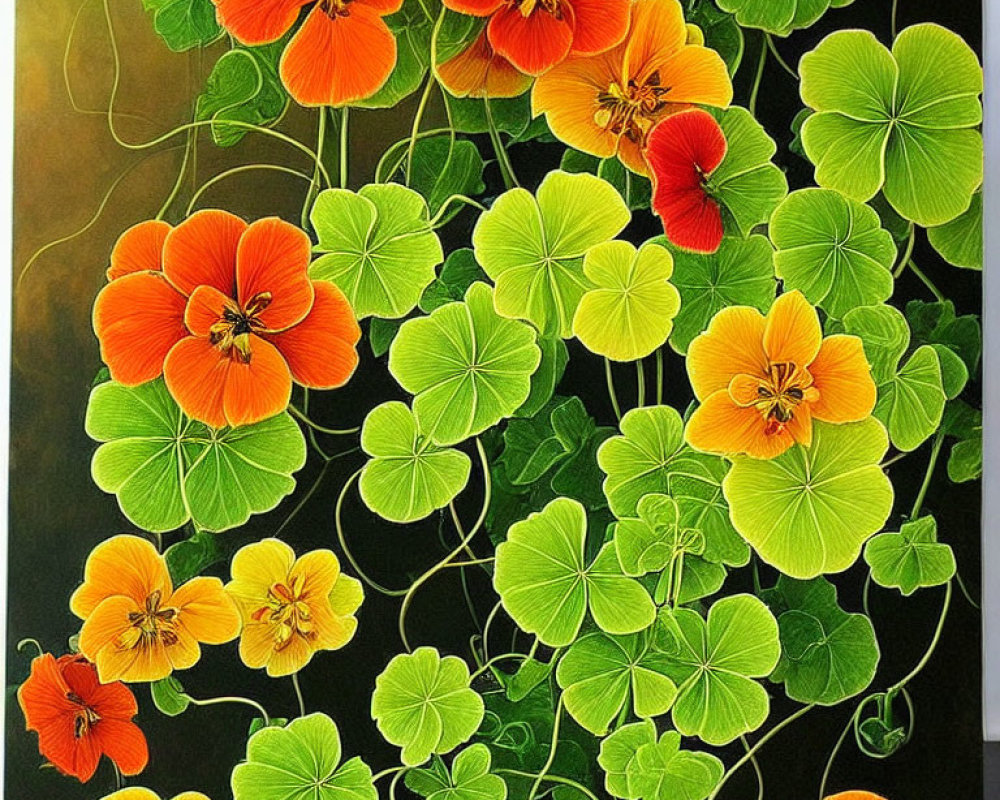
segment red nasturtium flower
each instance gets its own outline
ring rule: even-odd
[[[198,212],[172,230],[163,223],[145,222],[125,232],[112,254],[111,281],[100,293],[94,307],[94,325],[111,378],[126,385],[138,385],[163,374],[168,388],[186,415],[217,428],[251,424],[281,412],[288,406],[292,380],[315,389],[339,388],[351,377],[359,361],[355,347],[361,332],[343,293],[331,283],[310,280],[307,274],[311,251],[309,237],[295,226],[273,217],[250,223],[219,209]]]
[[[29,677],[18,691],[18,700],[25,716],[28,729],[38,732],[40,753],[62,773],[86,783],[93,776],[102,756],[107,755],[124,775],[136,775],[143,771],[149,761],[146,738],[133,720],[138,711],[137,703],[131,691],[120,682],[100,684],[95,666],[82,656],[66,655],[57,659],[50,654],[43,654],[34,659]]]
[[[494,50],[484,29],[473,43],[463,51],[439,66],[437,72],[442,84],[455,97],[470,97],[507,98],[519,96],[530,88],[532,81],[531,77],[521,72],[506,59]]]
[[[707,184],[709,176],[719,165],[725,156],[727,145],[722,129],[709,112],[694,109],[670,116],[658,123],[650,133],[645,153],[654,187],[652,202],[653,211],[662,219],[667,239],[682,249],[702,253],[714,253],[722,242],[723,230],[721,210],[717,201],[710,195]]]
[[[706,330],[690,344],[687,361],[688,374],[699,405],[684,431],[689,445],[698,450],[723,454],[743,454],[762,459],[775,458],[796,443],[809,447],[812,440],[812,418],[836,424],[866,419],[874,408],[877,392],[860,338],[849,335],[823,337],[817,313],[798,290],[781,295],[765,317],[753,307],[731,306],[717,313]]]
[[[301,26],[288,43],[280,63],[281,78],[290,95],[300,104],[308,106],[343,106],[372,96],[384,85],[396,63],[397,51],[395,38],[382,18],[399,10],[403,0],[320,0],[314,4]],[[277,41],[296,24],[301,8],[310,4],[312,0],[215,0],[218,22],[236,39],[246,45],[261,45]]]
[[[650,129],[661,119],[695,105],[727,107],[732,99],[732,87],[727,67],[716,51],[691,42],[679,0],[634,0],[629,33],[617,47],[598,56],[571,56],[535,81],[532,97],[534,115],[545,113],[552,132],[570,146],[604,159],[617,155],[628,168],[639,174],[648,174],[643,152]]]
[[[495,51],[506,58],[519,70],[530,75],[540,75],[572,55],[594,55],[609,50],[623,39],[628,29],[631,0],[443,0],[445,7],[461,13],[490,18],[486,31],[490,43]]]

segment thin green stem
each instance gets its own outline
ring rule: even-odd
[[[980,604],[974,600],[971,594],[968,590],[963,579],[957,570],[955,574],[955,579],[958,584],[960,590],[969,604],[974,608],[978,610],[982,610]]]
[[[870,593],[872,582],[871,572],[869,571],[864,584],[862,594],[862,602],[864,614],[870,618],[871,617],[870,608]]]
[[[569,778],[556,775],[545,775],[540,778],[545,781],[559,784],[571,787],[577,790],[591,800],[599,800],[597,796],[589,789],[576,781]],[[508,775],[526,778],[538,778],[538,774],[512,769],[506,769],[502,768],[495,770],[495,773],[501,775]]]
[[[759,763],[755,755],[750,757],[750,761],[755,773],[758,785],[758,796],[757,800],[764,800],[764,780],[762,771]],[[750,753],[750,745],[745,736],[740,736],[740,740],[748,754]]]
[[[490,564],[495,562],[495,557],[486,557],[482,558],[475,558],[468,561],[458,562],[453,562],[445,565],[445,568],[462,568],[481,565]]]
[[[181,165],[179,172],[172,189],[156,214],[155,219],[160,220],[163,218],[180,193],[192,154],[196,135],[194,130],[189,130],[188,132]]]
[[[814,703],[801,708],[771,729],[747,751],[745,755],[732,766],[724,775],[707,800],[715,800],[726,783],[740,768],[754,757],[757,751],[782,730],[814,708]]]
[[[116,792],[124,789],[125,783],[123,773],[122,773],[116,762],[112,761],[112,766],[114,771]]]
[[[555,712],[553,726],[551,743],[548,756],[546,761],[537,775],[528,794],[527,800],[534,800],[540,786],[545,779],[555,760],[556,753],[559,742],[559,737],[563,706],[564,695],[560,695]]]
[[[641,408],[645,405],[646,391],[645,370],[641,359],[635,362],[636,366],[637,386],[637,406]]]
[[[243,165],[226,170],[214,176],[200,186],[192,196],[185,211],[185,216],[191,215],[200,199],[211,187],[228,178],[240,174],[256,170],[270,170],[295,176],[307,181],[311,181],[310,176],[298,170],[280,165],[266,164],[255,164]]]
[[[770,33],[765,34],[766,43],[771,53],[780,66],[790,75],[797,80],[799,80],[799,74],[792,68],[788,64],[781,55]]]
[[[916,231],[915,224],[910,222],[907,243],[902,256],[893,273],[894,278],[899,278],[905,269],[909,262],[914,250],[916,237]]]
[[[930,485],[933,475],[944,441],[944,435],[943,431],[939,431],[934,441],[928,466],[921,486],[915,501],[909,517],[912,521],[916,519],[920,511]]]
[[[407,153],[405,175],[405,186],[411,186],[414,156],[421,125],[435,84],[435,78],[433,72],[429,72],[425,86],[414,117]]]
[[[748,109],[752,115],[756,116],[756,106],[768,52],[766,37],[761,42],[761,49],[754,80],[749,98]]]
[[[306,710],[305,703],[300,683],[298,672],[294,672],[291,677],[298,704],[299,712],[299,716],[302,717],[306,716]]]
[[[372,784],[386,777],[399,773],[408,769],[408,767],[401,765],[402,766],[393,767],[386,769],[374,775],[372,779]]]
[[[323,434],[336,436],[347,435],[353,435],[360,432],[360,427],[355,427],[347,429],[333,429],[324,427],[319,425],[310,419],[304,412],[300,410],[293,404],[289,404],[288,409],[290,413],[306,425],[316,431]]]
[[[33,647],[37,650],[36,657],[40,657],[44,654],[44,650],[37,639],[29,637],[21,640],[17,643],[16,648],[18,652],[24,652],[25,648],[34,646]]]
[[[859,704],[848,721],[838,738],[826,762],[822,776],[819,789],[819,800],[825,800],[826,796],[826,788],[833,765],[848,735],[854,726],[863,706]]]
[[[522,653],[511,652],[491,658],[475,671],[470,678],[470,682],[474,680],[499,663],[506,660],[517,659],[524,661],[530,657]]]
[[[604,359],[606,380],[609,397],[617,420],[621,421],[622,415],[620,406],[615,388],[611,362],[606,358]]]
[[[300,216],[300,224],[304,230],[308,228],[309,220],[309,213],[314,193],[319,183],[319,165],[322,160],[325,145],[327,121],[327,112],[326,108],[319,108],[318,113],[316,152],[318,156],[306,195],[304,199]]]
[[[910,269],[921,281],[933,295],[938,302],[942,302],[946,299],[944,295],[921,269],[917,265],[912,259],[908,262]]]
[[[953,595],[953,584],[950,580],[946,585],[946,590],[938,622],[932,640],[920,661],[909,673],[886,692],[886,702],[891,703],[893,697],[912,681],[923,669],[930,660],[941,638]]]
[[[389,796],[390,800],[396,800],[396,789],[400,781],[405,775],[407,770],[397,771],[393,777],[389,789]]]
[[[342,521],[342,510],[344,501],[350,488],[360,476],[362,470],[358,469],[346,482],[338,498],[335,508],[335,527],[341,549],[359,578],[372,589],[387,597],[404,597],[409,589],[395,590],[386,588],[369,577],[361,568],[348,547]]]
[[[897,37],[898,30],[897,25],[898,0],[892,0],[891,17],[891,35],[893,42]]]
[[[494,606],[487,618],[484,624],[482,640],[483,654],[484,659],[489,659],[489,637],[490,629],[497,616],[502,607],[502,604],[499,600]]]
[[[349,184],[349,106],[344,106],[341,111],[340,128],[340,158],[339,163],[340,167],[339,182],[340,188],[347,189]]]
[[[311,499],[322,483],[333,461],[332,457],[330,460],[325,461],[322,469],[310,488],[273,534],[273,538],[277,538]],[[356,448],[348,452],[357,452]]]
[[[884,469],[896,463],[904,458],[910,454],[909,452],[900,452],[894,456],[882,462],[881,467]]]
[[[657,405],[663,405],[664,387],[664,362],[662,348],[658,348],[655,355],[656,365],[656,399]]]
[[[431,219],[429,225],[434,230],[442,224],[442,220],[446,215],[452,203],[459,202],[477,209],[483,212],[487,210],[485,206],[472,198],[459,194],[455,194],[447,198],[441,206],[436,215]]]
[[[375,171],[375,183],[384,183],[401,168],[406,159],[406,149],[410,141],[410,136],[396,142],[387,149],[381,157]],[[452,132],[451,128],[439,128],[420,132],[417,139],[421,139]],[[395,156],[398,151],[399,154],[391,170],[387,169],[388,162]]]
[[[484,100],[486,117],[489,133],[498,161],[505,187],[509,190],[520,186],[512,167],[509,157],[494,120],[489,97],[485,97]]]
[[[225,696],[213,698],[199,699],[186,695],[189,701],[194,705],[202,707],[229,703],[245,705],[253,708],[259,712],[264,721],[265,727],[269,727],[271,723],[271,718],[264,707],[259,703],[251,699],[238,696]]]

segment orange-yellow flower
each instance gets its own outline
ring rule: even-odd
[[[775,301],[766,317],[752,307],[732,306],[717,313],[706,331],[691,342],[686,363],[691,384],[700,403],[686,427],[687,442],[697,450],[727,454],[744,454],[768,460],[781,454],[797,442],[808,447],[812,439],[812,418],[831,423],[854,422],[868,417],[874,408],[877,392],[860,339],[846,334],[823,338],[817,313],[799,291],[785,293]]]
[[[649,133],[657,121],[694,104],[725,107],[732,101],[732,84],[725,64],[716,51],[687,41],[689,34],[679,0],[634,0],[630,31],[622,43],[608,52],[593,56],[571,56],[535,81],[532,97],[534,115],[545,113],[550,128],[557,137],[573,147],[604,159],[617,155],[635,173],[648,174],[642,151]]]
[[[494,50],[485,31],[464,50],[438,67],[438,77],[448,92],[457,97],[511,98],[521,95],[531,87],[532,77],[522,73],[505,58]]]
[[[160,796],[146,788],[138,787],[129,787],[115,792],[107,796],[102,800],[160,800]],[[199,792],[185,792],[173,798],[173,800],[210,800],[207,796]]]
[[[102,543],[91,552],[86,564],[84,581],[71,598],[70,606],[73,613],[84,620],[80,636],[80,649],[85,656],[96,664],[101,681],[152,682],[168,676],[172,671],[190,668],[200,659],[200,643],[220,644],[233,640],[239,633],[240,621],[238,612],[217,578],[197,576],[174,591],[165,560],[147,540],[135,536],[118,535]]]
[[[316,651],[340,649],[352,639],[357,627],[355,614],[363,599],[363,590],[359,581],[341,573],[338,558],[329,550],[312,551],[296,559],[294,551],[285,543],[272,538],[243,547],[234,557],[231,566],[232,581],[224,588],[239,608],[243,621],[240,655],[246,666],[255,669],[266,667],[268,675],[275,677],[293,674],[305,667]]]

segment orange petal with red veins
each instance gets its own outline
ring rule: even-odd
[[[788,429],[769,435],[765,431],[766,422],[760,412],[753,407],[741,408],[734,403],[727,390],[720,390],[709,396],[693,413],[685,429],[685,440],[696,450],[720,454],[746,454],[756,458],[773,458],[785,451],[795,443]]]
[[[184,316],[185,325],[192,335],[203,337],[209,337],[211,333],[211,328],[222,319],[226,310],[231,308],[235,305],[232,299],[210,286],[200,286],[195,289],[188,300]]]
[[[623,61],[623,70],[626,81],[631,80],[641,84],[647,81],[663,64],[686,43],[687,30],[681,5],[677,0],[638,0],[633,4],[630,31],[625,41]],[[660,81],[661,86],[671,85]]]
[[[165,357],[174,344],[187,334],[183,323],[186,298],[177,291],[159,274],[140,272],[126,275],[111,282],[98,295],[93,311],[93,326],[100,343],[102,360],[108,365],[112,378],[125,385],[134,386],[154,379],[161,374]]]
[[[792,363],[802,368],[811,364],[818,354],[822,341],[822,332],[816,310],[797,289],[782,295],[776,299],[768,313],[763,339],[764,349],[771,363]]]
[[[147,597],[158,591],[165,599],[172,591],[172,585],[166,563],[151,542],[137,536],[121,534],[101,542],[91,552],[86,561],[83,584],[75,591],[70,600],[70,610],[81,619],[87,619],[102,601],[113,596],[124,596],[130,598],[134,604],[143,607]]]
[[[500,9],[504,4],[504,0],[443,0],[443,5],[450,10],[469,15],[485,17],[491,15]]]
[[[492,16],[488,25],[488,35],[493,48],[512,63],[519,70],[530,75],[540,75],[560,63],[569,55],[573,41],[573,21],[568,6],[561,18],[538,7],[526,18],[517,7],[510,6],[501,9]]]
[[[848,335],[834,335],[823,340],[818,354],[808,369],[813,378],[813,386],[820,395],[810,406],[814,417],[827,422],[838,423],[858,421],[867,418],[874,408],[877,398],[877,391],[860,338]]]
[[[276,346],[286,361],[295,381],[310,388],[325,389],[337,388],[346,384],[357,367],[359,359],[355,346],[360,338],[360,330],[349,303],[339,288],[328,282],[316,281],[315,286],[315,300],[311,311],[302,323],[280,334],[265,337]]]
[[[216,15],[219,23],[240,42],[249,45],[259,45],[276,41],[294,25],[298,17],[300,8],[311,0],[213,0],[216,6]]]
[[[219,210],[204,210],[196,213],[176,227],[167,237],[164,245],[163,272],[181,292],[188,296],[199,285],[209,285],[230,296],[234,294],[236,267],[236,256],[240,238],[247,228],[247,223],[235,215]]]
[[[530,88],[532,79],[519,71],[505,58],[494,51],[484,29],[473,43],[461,53],[438,66],[438,74],[442,83],[451,94],[457,97],[476,97],[507,98],[519,96]]]
[[[328,17],[319,4],[313,9],[284,52],[280,66],[281,77],[290,94],[300,104],[308,106],[342,106],[372,96],[384,85],[396,63],[396,40],[377,11],[368,6],[352,3],[346,16]]]
[[[132,776],[141,773],[148,764],[149,756],[146,739],[141,730],[134,722],[102,718],[101,723],[93,728],[92,734],[96,739],[100,748],[118,767],[124,775]]]
[[[694,339],[689,348],[687,358],[688,375],[696,396],[703,401],[710,395],[720,390],[727,390],[734,376],[741,374],[765,376],[768,365],[762,342],[765,328],[765,318],[755,308],[744,306],[733,306],[722,310],[715,315],[706,331]]]
[[[164,241],[172,228],[168,223],[157,220],[149,220],[138,224],[125,231],[117,241],[112,251],[107,275],[109,282],[130,273],[145,271],[159,271],[162,267],[162,254]]]
[[[569,0],[575,19],[575,25],[571,50],[575,54],[592,55],[606,51],[619,44],[625,37],[629,29],[631,8],[632,4],[631,0]]]
[[[256,318],[269,331],[282,331],[295,325],[305,318],[313,304],[313,285],[307,274],[311,251],[311,243],[308,236],[298,228],[277,218],[266,218],[252,223],[241,238],[238,249],[236,273],[238,301],[245,312],[251,313],[256,298],[269,297],[262,311],[256,312]]]
[[[287,365],[274,346],[260,338],[250,335],[249,340],[250,361],[244,362],[235,349],[226,354],[203,338],[189,337],[179,342],[169,353],[165,363],[164,376],[169,391],[186,414],[215,428],[252,424],[281,412],[286,408],[290,398],[291,380]]]

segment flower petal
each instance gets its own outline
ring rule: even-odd
[[[224,411],[227,423],[234,427],[252,424],[279,414],[287,408],[291,397],[291,377],[288,365],[280,353],[273,345],[259,337],[251,337],[251,359],[249,364],[232,358],[225,384]]]
[[[139,727],[134,722],[102,718],[94,727],[91,735],[95,737],[101,750],[115,763],[123,774],[129,776],[136,775],[142,772],[148,764],[149,756],[146,739]]]
[[[240,238],[247,227],[247,223],[238,217],[225,211],[209,209],[197,212],[174,229],[166,238],[163,254],[163,271],[173,285],[186,295],[190,295],[197,286],[204,285],[212,286],[227,296],[234,296],[237,250]]]
[[[184,320],[187,330],[193,335],[206,338],[210,336],[212,327],[222,319],[226,310],[234,307],[234,301],[211,286],[198,286],[188,299],[184,314]]]
[[[340,616],[349,616],[354,614],[360,607],[364,599],[364,591],[363,584],[358,579],[342,574],[337,581],[329,595],[330,606],[334,613]]]
[[[463,51],[438,67],[438,74],[444,87],[455,97],[470,97],[509,98],[521,95],[531,87],[532,79],[518,70],[505,58],[494,51],[484,29],[473,43]]]
[[[628,0],[569,0],[575,19],[572,47],[573,54],[592,55],[606,51],[619,44],[625,37],[629,29],[632,1]]]
[[[267,665],[267,674],[271,677],[281,677],[290,675],[303,669],[310,661],[315,651],[314,647],[301,636],[295,634],[281,649],[273,651],[269,658]]]
[[[102,360],[108,365],[112,378],[125,385],[134,386],[154,379],[162,373],[164,359],[169,351],[186,333],[183,323],[186,299],[159,274],[143,272],[124,275],[101,289],[93,308],[93,328],[100,342]]]
[[[289,30],[297,20],[300,8],[311,0],[213,0],[216,6],[216,14],[219,24],[243,44],[252,45],[266,44],[277,40]]]
[[[251,669],[259,669],[265,667],[273,654],[275,643],[271,624],[248,622],[244,627],[240,641],[239,650],[241,659],[246,666]]]
[[[201,658],[201,648],[198,640],[181,624],[175,628],[175,639],[168,643],[164,643],[162,650],[169,664],[170,672],[192,668]]]
[[[266,339],[276,346],[286,361],[294,379],[304,386],[320,389],[337,388],[347,383],[357,367],[359,358],[355,347],[360,338],[360,329],[349,303],[341,290],[331,283],[319,281],[314,283],[315,299],[311,311],[301,323],[280,334],[264,335]]]
[[[517,6],[507,6],[496,12],[491,18],[487,29],[490,42],[496,52],[508,59],[516,68],[529,75],[540,75],[561,62],[569,55],[573,40],[573,26],[572,13],[567,7],[565,15],[557,15],[537,6],[527,18]]]
[[[787,428],[770,435],[765,432],[765,419],[755,407],[741,408],[734,403],[727,390],[720,390],[711,395],[695,410],[685,429],[685,439],[692,448],[700,451],[722,454],[746,454],[756,458],[774,458],[792,446],[794,440]]]
[[[818,419],[835,424],[862,420],[871,414],[877,398],[877,391],[860,338],[847,335],[834,335],[824,339],[817,356],[808,369],[813,378],[813,387],[819,391],[819,398],[811,404],[812,415]]]
[[[329,606],[328,597],[340,575],[340,562],[334,553],[329,550],[316,550],[305,554],[298,559],[293,567],[289,578],[293,585],[301,578],[303,581],[302,594],[310,605]]]
[[[313,613],[313,621],[316,638],[313,644],[315,650],[337,650],[347,645],[353,638],[357,630],[358,622],[354,616],[342,616],[334,614],[328,604],[320,607],[316,607]]]
[[[801,367],[809,366],[816,357],[822,343],[822,333],[817,312],[800,291],[794,290],[784,294],[777,298],[768,313],[763,339],[763,347],[771,364],[788,362]]]
[[[269,295],[271,301],[256,316],[268,331],[280,331],[302,322],[312,306],[314,294],[312,284],[307,274],[311,252],[310,239],[303,231],[280,219],[274,217],[259,220],[251,224],[242,237],[238,246],[236,272],[237,298],[242,308],[247,312],[255,298],[265,294]]]
[[[631,24],[624,51],[623,62],[624,83],[634,81],[639,84],[645,83],[662,65],[671,56],[686,44],[687,30],[681,5],[677,0],[637,0],[632,7]],[[661,81],[661,85],[666,86],[671,84]]]
[[[673,104],[698,104],[726,108],[732,103],[733,91],[727,67],[719,54],[710,48],[695,46],[686,46],[662,63],[659,69],[661,86],[669,88],[662,99]]]
[[[173,594],[169,601],[170,606],[178,609],[178,623],[199,642],[216,645],[231,641],[239,635],[240,627],[240,615],[234,603],[224,591],[222,583],[217,577],[196,577],[183,585]]]
[[[225,588],[230,595],[246,599],[253,602],[266,600],[268,590],[275,584],[286,582],[295,562],[295,553],[291,547],[278,539],[268,538],[241,548],[233,558],[230,567],[232,580]]]
[[[72,724],[71,718],[75,711],[75,705],[67,699],[68,687],[54,657],[50,654],[43,654],[32,661],[30,675],[18,690],[18,701],[25,716],[27,729],[37,731],[52,725]]]
[[[223,353],[206,338],[188,337],[178,343],[169,353],[164,364],[164,377],[168,390],[185,414],[216,428],[227,426],[224,404],[225,384],[232,358]]]
[[[724,309],[715,315],[706,331],[694,339],[688,351],[687,366],[689,378],[696,396],[701,402],[717,391],[727,389],[733,377],[739,374],[758,375],[765,376],[768,363],[762,345],[766,319],[754,308],[745,306],[733,306]]]
[[[101,668],[100,655],[104,648],[121,649],[118,642],[132,628],[129,615],[135,613],[143,613],[145,605],[137,603],[129,597],[119,595],[109,597],[100,603],[86,619],[80,631],[79,645],[81,653],[97,665],[101,683],[109,683],[120,679],[122,675],[108,674]]]
[[[163,244],[172,227],[168,223],[158,220],[150,220],[139,223],[125,231],[119,238],[112,251],[107,275],[109,282],[133,272],[158,271],[162,269],[162,260]]]
[[[443,5],[450,10],[469,15],[485,17],[491,15],[500,9],[504,5],[504,0],[443,0]]]
[[[396,40],[376,10],[356,3],[351,5],[348,15],[331,18],[324,12],[319,4],[313,9],[284,52],[280,66],[281,77],[290,94],[300,104],[308,106],[341,106],[372,96],[384,85],[396,63]]]
[[[84,569],[84,582],[74,593],[70,601],[70,608],[75,615],[86,620],[103,600],[113,596],[127,596],[135,605],[142,607],[150,595],[158,591],[162,597],[168,597],[173,590],[166,563],[151,542],[140,537],[128,535],[117,535],[100,543],[89,555]]]
[[[403,4],[403,0],[355,0],[360,4],[367,6],[376,11],[379,15],[383,16],[393,14],[399,11]]]

